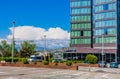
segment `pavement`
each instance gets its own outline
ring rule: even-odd
[[[111,73],[97,72],[93,72],[81,71],[69,70],[59,69],[55,69],[39,68],[35,68],[19,67],[14,67],[4,66],[0,66],[0,79],[120,79],[120,74],[118,73]],[[84,68],[86,68],[85,66]]]
[[[107,68],[95,67],[87,67],[79,66],[78,69],[79,71],[92,72],[102,72],[107,73],[120,74],[120,68]]]

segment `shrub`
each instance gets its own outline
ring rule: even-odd
[[[0,57],[0,61],[4,61],[3,60],[5,61],[5,58],[4,57]]]
[[[23,58],[22,61],[24,64],[29,64],[28,59],[27,58]]]
[[[49,62],[47,61],[43,61],[44,66],[45,65],[49,65]]]
[[[73,65],[72,64],[72,61],[66,61],[66,65],[69,66]]]
[[[54,66],[55,64],[57,67],[58,63],[59,62],[54,62]]]
[[[18,61],[21,62],[22,62],[23,58],[18,58]]]
[[[84,63],[84,61],[82,60],[78,60],[77,63]]]
[[[77,60],[74,60],[73,63],[77,63]]]
[[[90,54],[89,53],[86,57],[86,61],[91,64],[96,64],[98,60],[97,56]]]
[[[4,61],[8,62],[12,62],[12,57],[0,57],[0,61],[4,60]],[[18,62],[19,60],[19,58],[15,57],[13,59],[14,62]]]
[[[18,62],[19,60],[19,58],[14,58],[14,62]]]
[[[54,59],[55,58],[51,58],[50,57],[49,62],[52,62]]]
[[[37,62],[34,62],[34,64],[37,64]]]
[[[2,57],[1,60],[3,60],[7,62],[11,62],[12,60],[12,58],[10,57]]]

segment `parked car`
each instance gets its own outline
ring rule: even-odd
[[[101,67],[106,67],[106,63],[107,64],[105,61],[100,61],[98,63],[100,68]]]
[[[56,62],[61,63],[62,61],[62,59],[58,58],[57,58],[52,61],[53,63]]]
[[[111,62],[110,64],[110,68],[116,68],[120,67],[120,62]]]
[[[31,62],[36,62],[44,60],[43,59],[43,57],[41,56],[30,56],[30,58],[28,58],[28,61]]]

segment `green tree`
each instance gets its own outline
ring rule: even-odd
[[[35,53],[36,45],[31,41],[25,41],[21,43],[20,56],[23,57],[29,57],[31,55],[35,54],[36,52]]]
[[[91,64],[95,64],[99,61],[98,60],[97,56],[90,54],[89,53],[86,57],[86,61]]]
[[[1,40],[0,47],[0,51],[2,55],[2,56],[7,57],[5,56],[10,56],[11,55],[10,48],[11,50],[9,43],[8,45],[7,41],[3,40],[2,42]]]
[[[2,56],[6,57],[10,57],[12,52],[12,44],[8,44],[6,40],[4,40],[0,42],[0,52]],[[14,54],[15,56],[18,52],[16,48],[14,48]]]

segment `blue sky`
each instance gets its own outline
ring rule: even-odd
[[[70,19],[69,14],[70,16],[69,12],[70,14],[69,5],[69,0],[0,0],[0,38],[5,38],[12,32],[8,29],[12,26],[12,21],[16,21],[16,26],[23,26],[27,25],[28,26],[32,26],[39,27],[47,29],[51,28],[60,27],[65,30],[69,31],[70,29],[70,25],[69,21]]]

